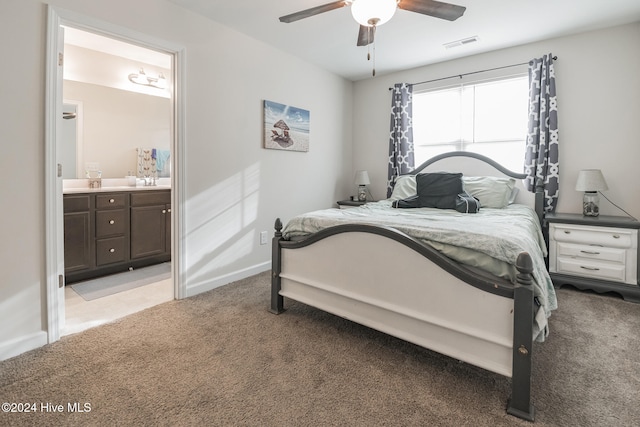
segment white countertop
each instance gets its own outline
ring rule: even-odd
[[[63,194],[88,193],[112,192],[127,191],[142,191],[165,190],[171,190],[171,185],[158,185],[156,186],[139,186],[135,187],[129,186],[113,186],[97,188],[80,187],[68,188],[63,188]]]
[[[154,186],[145,186],[143,180],[139,179],[136,186],[129,186],[127,179],[102,179],[102,186],[99,188],[89,188],[89,179],[67,179],[63,180],[63,194],[90,193],[116,192],[123,191],[142,191],[165,190],[171,190],[170,178],[158,178],[158,184]]]

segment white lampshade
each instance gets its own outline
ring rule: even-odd
[[[354,180],[356,185],[360,186],[363,185],[370,185],[370,181],[367,170],[358,170],[355,175],[355,179]]]
[[[608,187],[602,173],[600,169],[588,169],[580,171],[577,180],[575,189],[576,191],[593,192],[601,191],[609,189]]]
[[[370,27],[374,25],[378,26],[383,24],[392,18],[397,8],[397,0],[354,0],[351,6],[351,11],[355,20],[361,25]]]

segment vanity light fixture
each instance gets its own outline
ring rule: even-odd
[[[166,80],[163,74],[159,73],[158,78],[149,76],[145,73],[143,68],[140,68],[139,73],[133,73],[129,74],[128,79],[133,83],[141,85],[148,86],[160,89],[166,89]]]

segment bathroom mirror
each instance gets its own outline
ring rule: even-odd
[[[93,177],[101,170],[103,178],[122,178],[132,173],[136,175],[138,148],[146,148],[167,151],[170,147],[170,99],[85,83],[64,80],[65,109],[63,119],[63,178],[84,178],[88,170]],[[160,176],[169,176],[168,170],[170,161],[166,163]]]

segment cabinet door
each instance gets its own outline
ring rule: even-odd
[[[90,244],[91,240],[90,229],[90,212],[77,212],[64,214],[64,256],[65,274],[67,273],[91,268],[91,255]]]
[[[167,213],[166,204],[159,205],[131,207],[131,228],[130,235],[131,239],[130,248],[131,259],[135,259],[164,254],[167,252],[166,245],[166,229]]]

